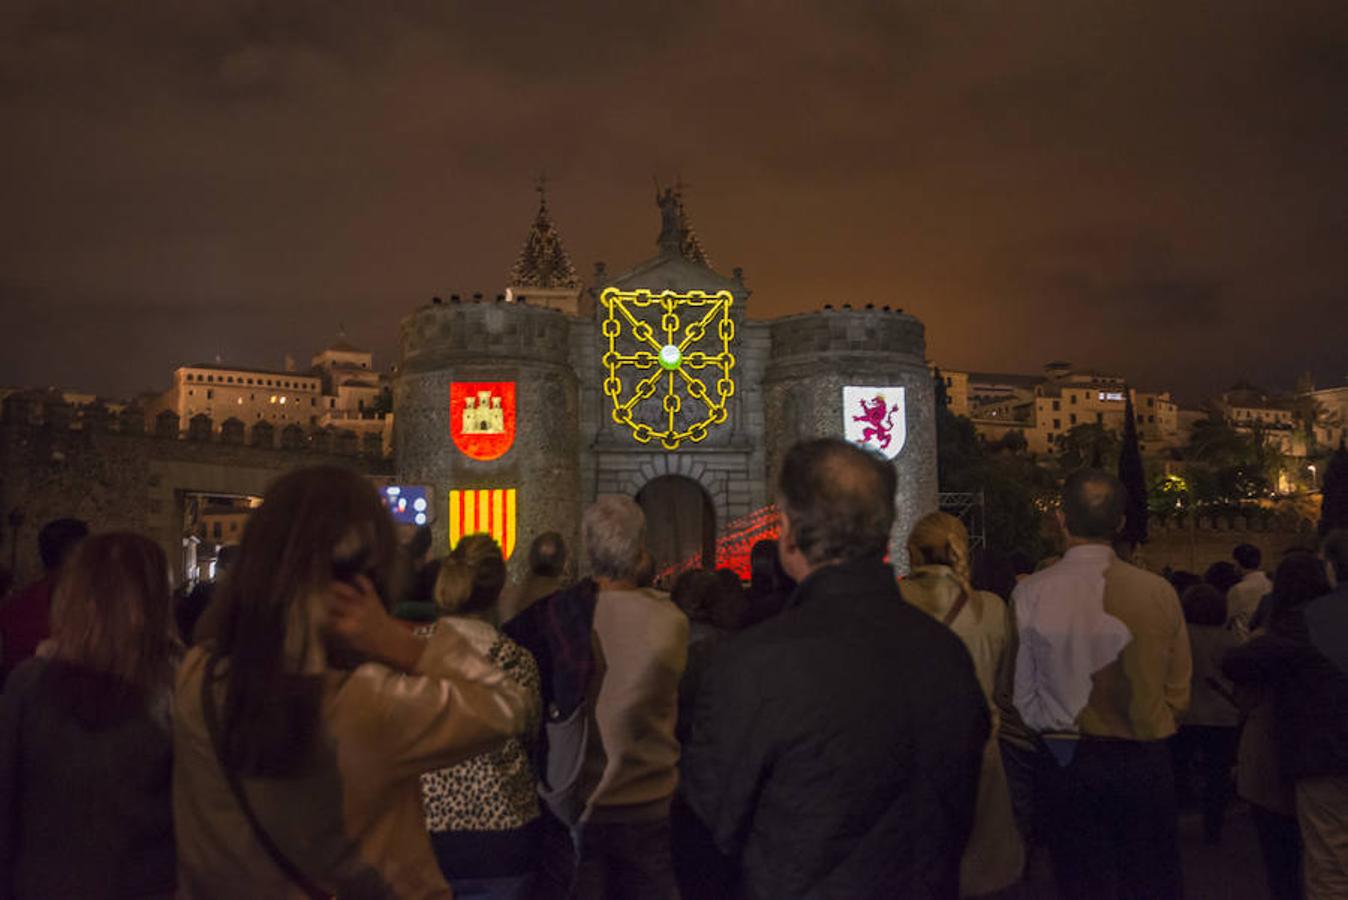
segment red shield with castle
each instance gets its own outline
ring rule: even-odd
[[[468,457],[479,460],[493,460],[505,454],[514,443],[516,432],[516,386],[514,382],[453,382],[450,386],[450,424],[451,436],[456,446]]]

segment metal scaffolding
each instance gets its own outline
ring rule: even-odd
[[[984,491],[980,490],[976,492],[939,492],[938,497],[938,505],[940,510],[955,516],[963,522],[969,534],[969,547],[972,552],[986,547],[986,508]]]

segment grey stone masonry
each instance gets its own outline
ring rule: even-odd
[[[880,310],[828,310],[784,318],[771,323],[772,353],[765,380],[765,439],[769,476],[774,479],[787,448],[796,440],[844,433],[842,394],[846,385],[904,386],[906,399],[906,443],[893,462],[897,470],[896,521],[890,544],[892,561],[903,572],[907,567],[906,536],[918,518],[937,508],[934,391],[925,358],[925,333],[921,321],[904,313]]]
[[[417,310],[402,321],[402,357],[394,387],[396,468],[399,481],[432,487],[436,546],[447,549],[449,490],[511,487],[517,491],[516,551],[509,567],[517,576],[522,570],[529,540],[546,529],[562,533],[580,560],[579,525],[582,508],[602,492],[635,495],[651,480],[672,475],[688,479],[706,492],[720,526],[772,502],[772,481],[787,447],[799,438],[843,434],[842,388],[850,384],[903,385],[907,393],[907,442],[895,461],[899,479],[891,556],[900,569],[907,565],[903,539],[916,518],[937,507],[932,383],[927,370],[923,324],[910,315],[884,310],[827,310],[760,323],[747,319],[748,292],[739,271],[732,280],[684,257],[655,257],[612,279],[598,266],[592,299],[611,285],[622,290],[732,292],[734,391],[725,421],[710,427],[703,441],[684,440],[675,450],[635,439],[631,427],[613,420],[613,400],[603,392],[609,338],[602,333],[605,310],[595,302],[593,314],[580,316],[509,302],[432,303]],[[450,385],[456,381],[515,382],[518,414],[515,442],[498,460],[470,460],[452,441],[449,418]],[[647,377],[637,370],[623,378]]]

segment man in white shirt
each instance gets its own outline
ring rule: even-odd
[[[1261,552],[1258,547],[1248,544],[1241,544],[1234,548],[1233,557],[1242,574],[1242,580],[1231,588],[1227,595],[1227,613],[1229,621],[1237,621],[1243,628],[1248,626],[1264,596],[1272,591],[1272,583],[1261,569]]]
[[[1014,677],[1014,704],[1025,724],[1040,733],[1049,752],[1042,761],[1041,795],[1045,834],[1060,895],[1066,898],[1114,897],[1177,900],[1182,890],[1174,780],[1166,739],[1176,732],[1176,714],[1188,705],[1191,674],[1190,646],[1178,598],[1166,580],[1120,560],[1109,545],[1123,520],[1126,492],[1117,479],[1103,471],[1083,470],[1071,474],[1064,485],[1059,519],[1067,535],[1067,550],[1060,562],[1021,581],[1012,595],[1019,640]]]

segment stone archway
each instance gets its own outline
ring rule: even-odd
[[[636,499],[647,516],[647,544],[655,560],[657,572],[700,554],[703,566],[714,568],[717,530],[716,511],[710,497],[698,481],[683,475],[661,475],[646,482],[636,494]]]

